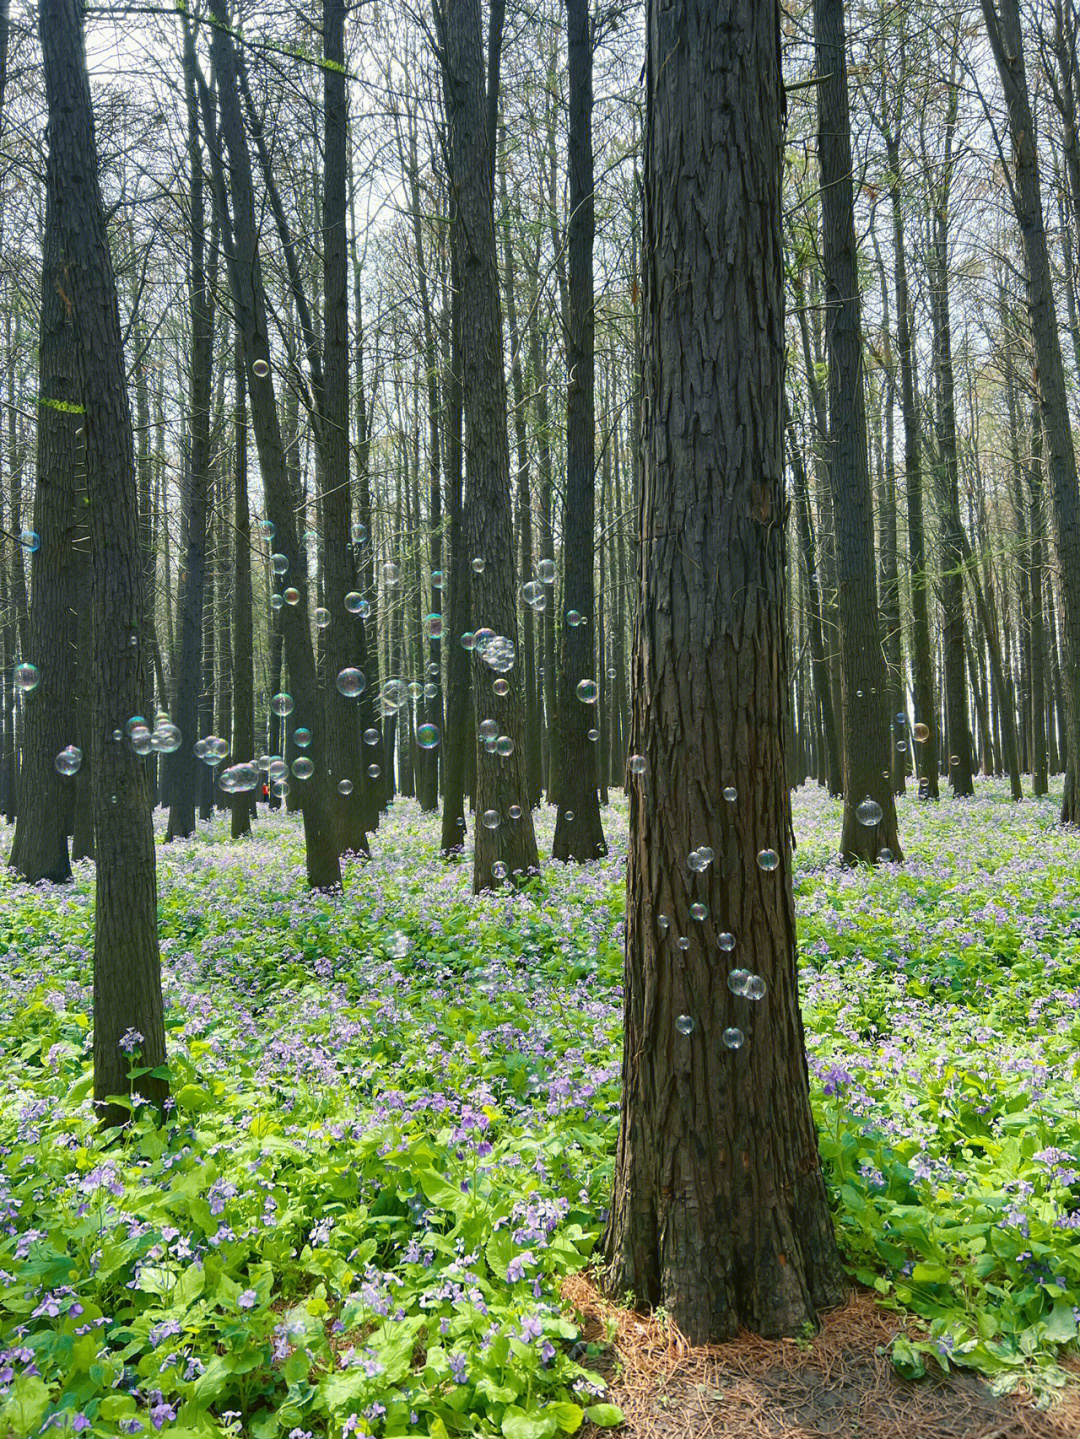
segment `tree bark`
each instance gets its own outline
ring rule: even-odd
[[[846,1291],[828,1210],[811,1113],[797,992],[789,798],[785,778],[785,693],[782,405],[784,341],[780,214],[781,93],[778,4],[741,5],[724,0],[650,0],[647,11],[644,267],[644,455],[631,751],[645,757],[644,773],[631,773],[622,1108],[612,1209],[605,1240],[607,1291],[664,1307],[692,1344],[732,1337],[742,1326],[768,1336],[795,1333]],[[768,987],[760,1008],[731,992],[719,932],[735,934],[734,962],[753,963]],[[686,872],[687,854],[706,843],[715,859],[700,878]],[[747,1036],[744,1048],[727,1048],[721,1036],[736,1027]],[[776,870],[762,870],[756,856],[766,850],[779,858]],[[710,905],[704,922],[690,916],[691,901]],[[734,805],[720,797],[732,782],[739,791]]]

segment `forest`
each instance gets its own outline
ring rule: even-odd
[[[257,1439],[1080,1439],[1080,0],[0,0],[0,1439],[63,1435]]]

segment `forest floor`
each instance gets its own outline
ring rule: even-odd
[[[626,812],[620,800],[603,812],[611,856],[588,867],[551,865],[520,895],[469,895],[469,866],[439,860],[437,822],[402,801],[374,835],[372,862],[349,862],[343,898],[307,892],[299,817],[261,814],[253,838],[232,843],[226,817],[159,851],[160,928],[173,1105],[164,1128],[136,1106],[123,1144],[101,1138],[89,1107],[93,869],[82,863],[71,886],[26,888],[0,872],[0,1067],[0,1435],[161,1433],[174,1439],[550,1438],[628,1423],[627,1439],[1078,1439],[1080,1424],[1080,836],[1056,825],[1057,798],[1012,806],[1002,785],[982,782],[973,801],[899,804],[906,863],[852,874],[835,863],[839,808],[817,789],[795,795],[795,876],[811,1091],[839,1242],[858,1296],[806,1341],[688,1350],[663,1322],[605,1308],[587,1279],[610,1190],[618,1112]],[[767,1013],[767,1000],[744,1020],[748,1046]],[[540,845],[550,847],[553,815],[538,816]]]

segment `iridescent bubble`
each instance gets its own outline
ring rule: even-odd
[[[388,561],[382,566],[382,573],[384,584],[389,587],[394,587],[399,583],[400,575],[399,567],[396,563]]]
[[[513,739],[506,735],[498,736],[496,743],[496,752],[503,757],[508,757],[514,751],[514,743]]]
[[[567,625],[572,628],[576,628],[580,626],[582,622],[582,617],[579,611],[572,609],[567,612],[566,620]]]
[[[152,736],[149,728],[145,723],[137,726],[130,732],[130,743],[135,753],[143,757],[152,751]]]
[[[471,567],[474,573],[479,574],[484,571],[486,562],[484,558],[480,557],[474,557],[471,562]]]
[[[868,795],[856,806],[856,817],[859,823],[866,827],[873,827],[881,822],[883,815],[882,806]]]
[[[639,754],[633,754],[629,756],[627,763],[629,771],[634,774],[643,774],[647,766],[647,762],[644,756]]]
[[[314,772],[314,763],[308,756],[301,756],[293,761],[292,767],[292,773],[297,779],[304,780],[309,779]]]
[[[484,827],[490,830],[496,829],[501,821],[498,812],[493,809],[488,809],[483,812],[482,817],[482,823]]]
[[[497,860],[492,864],[491,871],[492,875],[495,879],[500,881],[506,878],[509,872],[507,864],[501,860]]]
[[[769,847],[758,852],[757,863],[760,869],[766,872],[771,872],[776,870],[779,866],[780,861],[777,852]]]
[[[363,740],[366,745],[371,746],[377,745],[380,741],[380,733],[374,728],[367,728],[363,734]]]
[[[338,782],[337,787],[338,793],[344,796],[350,795],[353,791],[353,782],[347,778],[343,778]]]
[[[289,566],[289,561],[287,556],[283,553],[278,552],[272,554],[270,558],[271,567],[274,574],[278,576],[282,576],[287,573]]]
[[[509,691],[509,682],[501,676],[493,682],[493,690],[495,694],[501,697],[505,696]]]
[[[671,922],[669,916],[664,913],[659,913],[657,917],[657,927],[661,933],[665,933],[669,930]]]
[[[423,695],[423,686],[419,682],[414,680],[409,683],[407,687],[408,697],[415,701],[419,701]]]
[[[432,750],[436,748],[440,741],[439,729],[433,724],[426,723],[418,726],[416,733],[417,743],[423,750]]]
[[[272,758],[269,754],[264,753],[258,757],[257,764],[260,771],[265,772],[269,769]]]
[[[764,998],[767,990],[766,982],[760,975],[750,974],[745,982],[743,993],[746,998],[753,1001],[759,1001]]]
[[[347,698],[357,698],[366,687],[366,676],[356,667],[347,667],[338,672],[336,679],[336,685],[340,693]]]
[[[891,863],[895,861],[895,856],[892,850],[887,847],[883,847],[877,854],[877,860],[882,863]]]
[[[575,817],[574,811],[570,810],[566,810],[564,813],[564,817],[566,821],[571,823],[574,821]]]
[[[14,667],[13,678],[16,689],[24,693],[29,693],[37,687],[40,681],[40,672],[37,666],[30,662],[21,662]]]
[[[282,594],[276,592],[271,595],[270,601],[272,610],[277,611],[281,610],[284,606],[285,602]]]
[[[295,606],[299,603],[300,597],[299,591],[294,587],[289,587],[283,593],[283,597],[286,603],[291,606]]]
[[[737,798],[737,790],[732,786],[728,786],[723,789],[722,794],[725,801],[729,803],[734,803]]]
[[[325,629],[330,625],[331,621],[330,611],[324,607],[317,607],[314,612],[314,618],[317,629]]]
[[[284,779],[288,773],[288,767],[283,759],[279,756],[273,756],[267,767],[268,778],[272,781],[279,781]]]
[[[344,598],[344,605],[348,613],[355,615],[359,613],[362,602],[362,597],[357,591],[349,591]]]
[[[441,614],[435,613],[429,613],[424,620],[424,634],[430,640],[438,640],[442,638],[443,630],[443,618]]]
[[[688,937],[684,936],[680,936],[677,941],[678,948],[684,952],[690,948],[690,941]]]
[[[24,549],[30,552],[35,552],[39,550],[41,545],[41,539],[39,534],[32,529],[27,528],[22,530],[20,534],[20,543]]]
[[[597,703],[598,687],[594,680],[584,678],[578,681],[576,688],[577,697],[582,703],[591,704]]]
[[[69,777],[77,774],[82,762],[82,751],[74,745],[69,745],[60,751],[55,758],[55,768],[60,775]]]
[[[384,682],[380,692],[381,705],[384,713],[395,713],[403,707],[407,698],[407,690],[404,682],[399,679],[391,678]]]
[[[925,743],[929,738],[930,732],[929,727],[924,723],[920,722],[913,725],[913,736],[916,742]]]
[[[516,821],[521,819],[523,814],[522,807],[517,804],[512,804],[508,809],[508,815],[510,819]]]
[[[284,717],[292,713],[294,706],[294,700],[290,694],[283,692],[279,692],[272,697],[271,704],[271,708],[274,713],[280,717]]]
[[[679,1033],[685,1036],[691,1035],[695,1027],[695,1022],[692,1016],[684,1013],[678,1015],[676,1019],[676,1028]]]
[[[137,728],[147,728],[147,720],[142,714],[131,716],[126,723],[125,728],[129,738]]]
[[[594,728],[590,728],[587,732],[587,738],[592,742],[598,742],[600,737],[600,733],[598,729]]]
[[[729,1027],[724,1030],[722,1034],[722,1042],[726,1048],[734,1050],[740,1049],[746,1040],[743,1031],[736,1027]]]
[[[259,528],[263,536],[268,540],[273,538],[276,533],[276,528],[271,520],[264,518],[259,523]]]
[[[692,918],[699,922],[704,921],[708,914],[708,906],[704,903],[699,901],[694,903],[690,907],[690,913]]]
[[[438,685],[430,682],[424,685],[423,692],[425,699],[430,700],[436,698],[438,691]]]
[[[295,729],[293,736],[295,744],[300,748],[305,748],[309,747],[312,741],[312,733],[309,728],[302,726]]]
[[[260,358],[253,361],[252,370],[255,376],[259,378],[264,378],[268,376],[270,368],[268,362],[264,359]]]
[[[958,766],[960,762],[960,757],[954,754],[949,756],[949,766]]]
[[[904,712],[898,712],[895,717],[895,722],[898,727],[904,727],[906,723],[906,716]]]
[[[720,933],[717,937],[718,946],[722,952],[730,952],[734,950],[736,944],[735,937],[729,932],[725,932]]]
[[[368,775],[373,779],[378,778],[381,773],[381,769],[378,763],[371,763],[367,768]]]
[[[749,971],[744,968],[735,968],[727,975],[727,984],[730,991],[736,995],[744,995],[747,982],[751,976]]]
[[[442,591],[444,584],[444,572],[440,569],[432,570],[431,577],[431,584],[433,589]]]
[[[541,559],[537,565],[537,573],[540,580],[545,584],[550,585],[554,584],[556,576],[556,567],[554,561],[550,559]]]
[[[222,772],[219,783],[222,788],[232,792],[250,792],[256,789],[259,779],[259,772],[257,766],[250,762],[244,762],[230,767]]]
[[[896,743],[896,750],[901,753],[906,753],[907,749],[907,743],[903,740],[898,740]]]
[[[369,600],[362,598],[355,612],[359,618],[367,620],[371,613],[371,605]]]
[[[272,782],[271,787],[272,792],[276,797],[283,798],[289,794],[289,786],[286,778],[277,778]]]
[[[478,729],[478,733],[482,739],[496,739],[498,735],[499,729],[497,722],[493,719],[487,718],[480,722]]]
[[[351,528],[351,537],[352,543],[358,545],[363,543],[367,537],[367,529],[362,523],[354,523]]]

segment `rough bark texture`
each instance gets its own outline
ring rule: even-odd
[[[233,711],[231,764],[253,761],[255,752],[254,721],[253,626],[251,566],[252,558],[247,472],[247,421],[246,388],[242,347],[237,339],[235,347],[236,423],[235,428],[235,493],[234,497],[235,553],[233,606]],[[255,802],[252,791],[238,791],[231,799],[231,832],[233,839],[249,833]]]
[[[692,1343],[731,1337],[743,1326],[769,1336],[795,1333],[846,1289],[832,1232],[810,1107],[796,979],[789,798],[784,774],[785,708],[782,404],[784,347],[780,238],[781,92],[778,6],[747,0],[650,0],[647,15],[647,124],[645,153],[643,474],[631,750],[646,757],[645,773],[631,774],[622,1111],[613,1202],[606,1240],[608,1291],[664,1307]],[[767,981],[761,1005],[733,995],[725,981],[734,964],[748,965]],[[687,872],[688,852],[707,843],[716,857],[703,876]],[[746,1031],[745,1047],[726,1048],[720,1036],[730,1026]],[[777,851],[779,868],[765,873],[755,859],[764,848]],[[731,957],[717,947],[724,930],[737,938]],[[711,911],[702,923],[688,913],[698,899]],[[734,805],[721,796],[729,783],[739,791]],[[683,1013],[694,1022],[688,1035],[676,1026]]]
[[[96,834],[96,888],[94,954],[94,1097],[105,1123],[122,1122],[128,1111],[107,1099],[128,1093],[130,1061],[119,1042],[130,1028],[140,1033],[140,1066],[157,1067],[166,1061],[157,928],[156,868],[149,785],[144,760],[112,734],[141,709],[145,643],[143,579],[139,540],[133,435],[116,290],[102,200],[80,12],[77,0],[40,0],[39,17],[48,109],[49,161],[73,315],[78,382],[84,406],[91,548],[93,808]],[[135,1086],[156,1104],[164,1102],[167,1082],[145,1073]]]
[[[42,289],[40,364],[41,389],[38,405],[37,478],[34,507],[34,528],[42,541],[31,557],[31,594],[28,655],[41,671],[38,687],[25,698],[20,793],[10,864],[30,884],[44,879],[59,883],[71,878],[67,831],[70,792],[76,779],[57,774],[56,757],[63,747],[76,743],[72,700],[77,631],[71,620],[77,605],[78,553],[74,545],[76,518],[75,500],[76,430],[81,426],[75,370],[73,315],[58,227],[55,164],[48,165]]]
[[[884,849],[897,861],[901,856],[890,776],[886,673],[881,644],[875,577],[872,503],[869,480],[857,254],[854,224],[843,0],[814,0],[814,25],[817,75],[819,160],[821,175],[822,246],[825,283],[829,413],[829,466],[836,536],[844,779],[844,810],[840,852],[846,861],[875,861]],[[861,824],[856,809],[868,797],[881,808],[881,819],[875,824]]]
[[[1080,760],[1080,497],[1045,226],[1043,217],[1036,130],[1029,100],[1018,0],[980,0],[1007,107],[1013,151],[1014,181],[1011,190],[1024,250],[1027,300],[1036,357],[1037,379],[1059,574],[1061,671],[1064,706],[1064,740],[1067,763],[1061,818],[1065,823],[1080,824],[1080,784],[1077,771]]]
[[[460,250],[462,364],[469,547],[484,568],[471,576],[473,628],[487,627],[517,645],[516,590],[511,513],[506,391],[493,212],[493,188],[485,114],[486,103],[479,0],[449,0],[437,11],[449,138],[450,183],[453,189]],[[480,655],[472,662],[478,722],[490,717],[514,746],[508,757],[486,751],[477,724],[477,815],[494,812],[497,825],[477,824],[474,839],[473,885],[475,893],[503,882],[494,866],[505,865],[509,878],[538,868],[537,848],[525,778],[523,704],[519,685],[512,679],[505,697],[493,693],[493,673]],[[520,818],[509,815],[514,805],[520,807]]]
[[[585,861],[606,855],[597,788],[597,747],[587,736],[597,719],[597,701],[582,702],[579,684],[591,681],[594,698],[599,694],[601,677],[594,672],[603,659],[593,641],[596,618],[594,583],[595,464],[595,383],[593,265],[594,217],[592,131],[592,52],[588,0],[567,0],[569,83],[569,123],[568,156],[570,214],[567,229],[569,256],[567,331],[567,462],[564,519],[564,600],[560,626],[559,691],[564,698],[559,710],[561,767],[558,788],[558,810],[552,852],[554,859]],[[572,626],[566,617],[576,610],[581,623]]]

